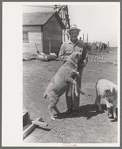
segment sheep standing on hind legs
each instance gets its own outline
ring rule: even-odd
[[[110,81],[105,79],[103,79],[99,80],[96,84],[96,99],[95,104],[99,105],[98,106],[98,108],[100,112],[102,111],[101,104],[100,105],[101,100],[104,100],[107,107],[108,115],[109,117],[110,115],[110,109],[112,104],[113,108],[113,115],[114,119],[118,120],[117,119],[116,111],[117,105],[117,85]]]
[[[78,52],[74,52],[69,56],[68,57],[66,61],[59,69],[48,85],[44,93],[44,98],[47,98],[49,101],[49,105],[48,107],[49,113],[51,120],[55,121],[54,115],[53,113],[53,109],[58,113],[56,114],[60,114],[60,113],[57,107],[57,104],[59,101],[60,96],[64,94],[67,90],[70,84],[71,85],[75,85],[81,94],[83,95],[85,93],[83,93],[75,80],[76,76],[79,75],[79,72],[77,72],[77,67],[78,67],[77,65],[79,61],[82,57],[82,51]]]

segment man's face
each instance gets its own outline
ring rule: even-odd
[[[79,35],[79,31],[77,30],[71,30],[70,33],[70,38],[74,40],[77,39],[78,35]]]

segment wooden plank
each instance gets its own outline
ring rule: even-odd
[[[32,32],[41,32],[41,25],[37,26],[39,25],[34,25],[28,26],[30,25],[24,25],[23,27],[23,31]]]
[[[23,127],[23,131],[29,127],[32,123],[30,123],[28,124]]]
[[[23,127],[28,124],[32,122],[31,121],[29,115],[27,111],[23,111]]]
[[[23,132],[23,139],[25,139],[36,127],[36,125],[35,124],[31,122],[29,127],[26,128]],[[40,118],[36,118],[36,121],[38,121],[42,118],[38,117]]]
[[[32,124],[38,125],[38,126],[43,128],[47,128],[48,124],[44,122],[36,121],[32,121]]]
[[[24,139],[36,128],[35,124],[31,124],[28,128],[23,131],[23,139]]]

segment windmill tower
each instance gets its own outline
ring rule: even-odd
[[[69,36],[68,31],[70,27],[70,21],[68,11],[68,6],[66,5],[54,5],[54,11],[55,9],[58,13],[60,17],[66,28],[66,29],[63,30],[62,35],[62,40],[63,42],[69,39]]]

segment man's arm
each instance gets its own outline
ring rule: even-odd
[[[67,82],[73,85],[77,86],[78,89],[81,94],[84,95],[85,93],[81,91],[80,87],[78,86],[76,81],[74,79],[66,77],[65,80]]]
[[[83,46],[83,48],[82,59],[85,60],[87,52],[87,50],[85,46]]]
[[[84,46],[83,51],[82,57],[85,64],[89,63],[88,62],[88,61],[87,48],[85,47]]]
[[[60,51],[58,56],[58,60],[62,60],[61,61],[64,59],[65,55],[65,52],[66,46],[64,42],[61,46]]]

